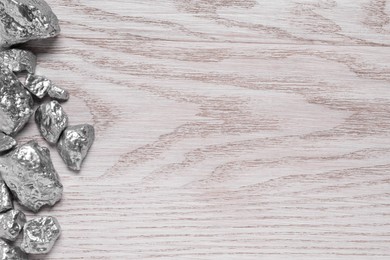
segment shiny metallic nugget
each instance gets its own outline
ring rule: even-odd
[[[44,254],[49,252],[52,248],[59,237],[61,232],[61,228],[56,218],[49,216],[47,217],[42,217],[33,219],[29,221],[24,225],[23,234],[23,240],[21,245],[21,249],[25,252],[29,254]]]
[[[28,260],[28,258],[27,254],[26,254],[19,249],[21,248],[14,246],[10,245],[9,243],[1,239],[0,240],[0,259],[3,260]]]
[[[67,101],[69,98],[69,92],[66,90],[55,85],[53,85],[49,88],[48,93],[49,97],[50,97],[54,99],[60,101]]]
[[[0,157],[0,172],[3,179],[19,203],[25,207],[35,212],[36,212],[44,205],[52,206],[62,198],[63,186],[60,181],[59,177],[54,167],[51,159],[49,150],[45,147],[41,147],[34,141],[29,141],[29,142],[17,148],[5,156]]]
[[[67,127],[64,131],[57,144],[57,148],[62,158],[68,167],[73,170],[77,171],[81,169],[81,165],[94,141],[95,137],[95,132],[93,126],[88,124],[80,124],[82,125],[71,126]]]
[[[0,213],[3,212],[7,211],[13,208],[12,198],[10,192],[8,188],[3,180],[0,180]]]
[[[31,96],[28,91],[24,88],[15,75],[7,68],[0,66],[0,131],[9,135],[14,134],[23,128],[28,121],[30,117],[33,113],[33,100]]]
[[[38,126],[39,130],[41,134],[48,142],[52,144],[56,144],[60,136],[63,131],[68,125],[68,117],[65,112],[61,105],[56,101],[50,101],[52,102],[45,103],[39,106],[35,113],[35,120]]]
[[[0,153],[3,152],[7,151],[15,147],[17,144],[16,140],[13,138],[0,132]]]
[[[17,237],[21,231],[23,227],[26,222],[26,218],[24,213],[19,210],[11,210],[1,214],[0,215],[0,238],[5,239],[11,241],[15,241]]]
[[[52,81],[48,79],[45,77],[37,75],[29,74],[26,79],[25,86],[25,88],[29,90],[32,94],[40,99],[41,99],[47,94],[49,90],[53,85]]]
[[[24,50],[18,49],[8,49],[10,50],[0,51],[0,64],[1,64],[6,67],[10,70],[14,72],[17,72],[26,71],[30,73],[34,73],[36,68],[36,64],[37,60],[35,55],[32,52]]]
[[[46,2],[42,0],[0,0],[0,48],[8,47],[15,44],[26,42],[30,40],[47,38],[56,36],[60,33],[60,29],[57,17]]]

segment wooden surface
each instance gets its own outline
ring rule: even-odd
[[[67,170],[54,149],[51,154],[64,183],[64,198],[54,208],[39,213],[57,216],[63,228],[63,235],[50,255],[33,259],[267,259],[390,259],[390,2],[379,0],[213,0],[97,0],[48,0],[61,21],[62,35],[57,39],[23,45],[37,53],[39,62],[38,74],[43,74],[71,92],[71,100],[63,105],[73,124],[88,122],[96,125],[97,139],[80,173],[76,174]],[[30,123],[18,140],[25,141],[33,136],[43,144],[34,123]]]

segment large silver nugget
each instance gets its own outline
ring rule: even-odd
[[[83,124],[81,125],[71,126],[66,128],[59,140],[57,147],[60,154],[64,161],[70,169],[77,171],[81,169],[81,165],[94,141],[95,135],[94,126],[87,124]]]
[[[0,130],[8,135],[13,134],[21,130],[28,121],[33,112],[33,100],[31,96],[28,92],[22,85],[17,78],[8,68],[0,66]]]
[[[15,241],[17,237],[21,231],[23,227],[26,222],[26,218],[24,213],[22,211],[18,210],[11,210],[7,212],[6,213],[0,214],[0,237],[4,239],[6,239],[10,241]]]
[[[7,151],[11,149],[16,146],[17,143],[15,139],[11,137],[0,132],[0,153],[3,152]]]
[[[32,94],[41,99],[46,95],[53,84],[52,81],[42,76],[37,75],[29,74],[26,79],[25,86]]]
[[[45,147],[41,147],[34,141],[29,141],[29,142],[17,148],[13,151],[5,156],[0,158],[0,172],[5,182],[16,198],[19,203],[29,209],[35,212],[39,210],[42,206],[47,205],[51,206],[61,199],[63,188],[58,175],[53,166],[50,156],[50,151]]]
[[[42,217],[30,220],[24,226],[23,236],[23,240],[21,245],[21,249],[25,252],[29,254],[41,254],[48,253],[52,248],[59,236],[61,232],[61,228],[56,218],[48,216],[49,217]]]
[[[59,101],[67,101],[69,98],[69,92],[66,90],[59,87],[55,85],[53,85],[49,88],[48,93],[48,94],[50,97]]]
[[[18,49],[9,49],[11,50],[1,51],[0,54],[0,63],[7,67],[10,70],[16,72],[26,71],[30,73],[34,73],[35,72],[36,64],[36,57],[32,52],[24,50]]]
[[[19,43],[26,42],[30,40],[47,38],[56,36],[60,33],[60,29],[57,17],[46,2],[42,0],[0,0],[0,48],[7,47]]]
[[[17,247],[13,246],[1,239],[0,240],[0,260],[28,260],[28,256],[23,252],[21,251],[19,247]]]
[[[0,212],[4,212],[9,210],[13,208],[12,198],[10,192],[8,188],[3,180],[0,180]]]
[[[35,113],[35,120],[38,126],[39,130],[41,134],[48,142],[52,144],[56,144],[61,134],[68,124],[68,117],[60,104],[56,101],[50,101],[52,102],[45,103],[39,106]]]

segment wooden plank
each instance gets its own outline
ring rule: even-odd
[[[111,1],[53,0],[49,2],[61,20],[62,34],[58,39],[30,43],[24,46],[38,54],[39,64],[38,73],[48,76],[59,85],[70,90],[72,99],[64,105],[72,124],[88,122],[96,125],[97,139],[79,175],[68,171],[52,147],[52,155],[65,187],[63,200],[53,208],[39,213],[57,215],[63,227],[63,235],[54,249],[45,259],[386,259],[390,256],[390,174],[390,71],[388,6],[385,1],[320,1],[316,0],[282,1],[207,1],[171,0],[167,1],[115,0]],[[44,143],[32,121],[19,137],[20,142],[33,137]]]

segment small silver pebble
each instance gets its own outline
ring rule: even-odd
[[[29,254],[45,254],[49,252],[52,248],[59,237],[61,232],[61,228],[56,218],[49,216],[47,217],[41,217],[33,219],[29,221],[24,225],[23,232],[23,240],[21,245],[21,249],[25,252]]]
[[[39,130],[41,134],[48,142],[52,144],[56,144],[60,136],[63,131],[68,125],[68,117],[65,112],[61,105],[56,101],[50,101],[50,102],[42,104],[39,106],[35,113],[35,120],[38,126]]]
[[[49,88],[48,92],[48,96],[52,98],[53,99],[60,101],[67,101],[69,98],[69,92],[66,90],[55,85],[53,85]]]
[[[0,238],[5,239],[11,241],[15,241],[17,237],[21,231],[23,227],[26,222],[26,218],[24,213],[22,211],[18,210],[11,210],[1,214],[0,215]]]
[[[25,207],[35,212],[36,212],[44,205],[52,206],[61,199],[62,195],[63,187],[50,157],[50,151],[45,147],[41,147],[34,141],[29,141],[29,142],[17,148],[4,156],[0,157],[0,171],[3,179],[19,203]]]
[[[13,138],[0,132],[0,153],[3,152],[7,151],[15,147],[17,144],[16,140]]]
[[[0,48],[7,47],[19,43],[27,42],[27,41],[35,39],[42,39],[56,36],[60,33],[60,29],[58,19],[49,6],[44,0],[9,0],[5,1],[0,1],[0,11],[1,15],[0,24]]]
[[[13,208],[12,197],[8,188],[3,180],[0,180],[0,213],[3,212],[7,211]]]
[[[25,84],[25,88],[29,90],[32,94],[40,99],[41,99],[46,95],[53,84],[52,81],[42,76],[32,74],[28,74]]]
[[[8,68],[0,66],[0,131],[9,135],[17,132],[23,128],[28,121],[30,117],[33,113],[33,100],[31,96],[28,91],[24,88],[17,78]]]
[[[32,52],[24,50],[18,49],[8,49],[10,50],[0,51],[0,64],[7,67],[10,71],[17,72],[26,71],[30,73],[34,73],[35,72],[36,64],[37,60],[35,55]]]
[[[95,137],[95,132],[93,126],[88,124],[80,124],[82,125],[70,126],[66,128],[61,136],[57,145],[57,148],[62,158],[68,167],[73,170],[77,171],[81,169],[81,165],[94,141]]]
[[[0,240],[0,260],[28,260],[28,255],[23,252],[22,252],[20,248],[15,246],[10,245],[9,243],[1,239]]]

